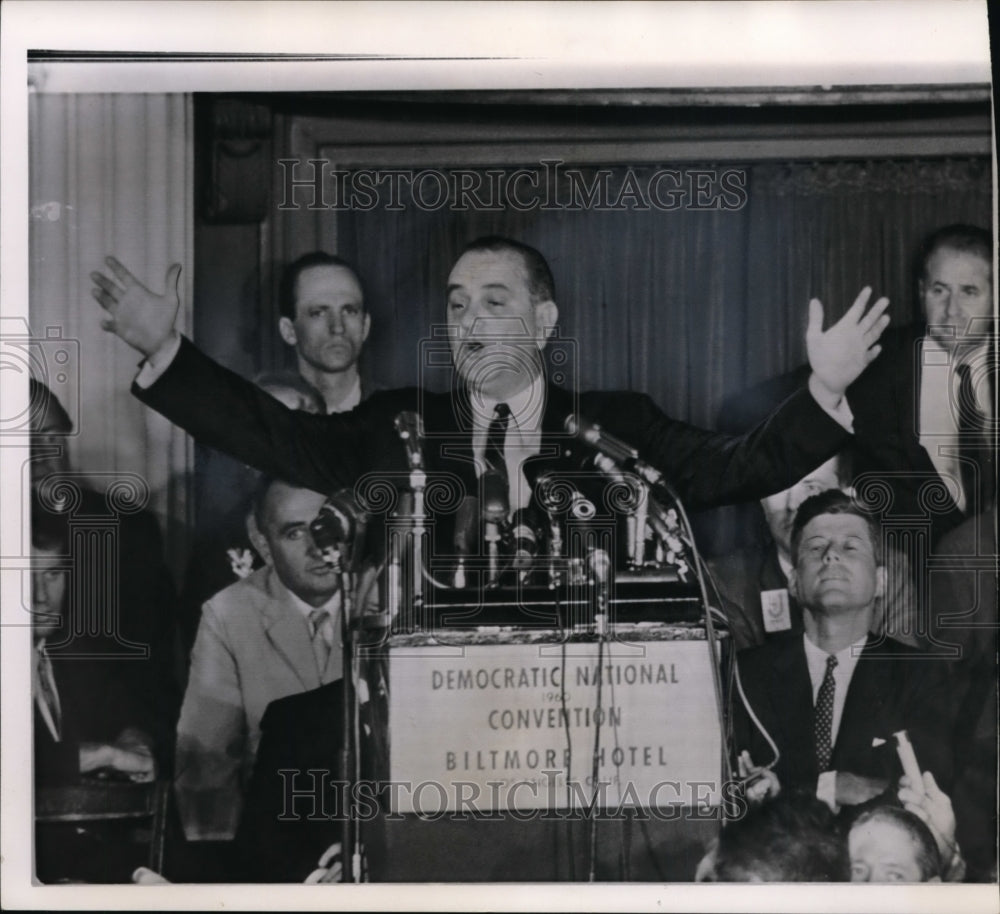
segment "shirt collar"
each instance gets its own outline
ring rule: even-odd
[[[838,673],[845,675],[852,671],[857,662],[858,658],[868,639],[867,633],[862,637],[834,654],[838,662],[836,669]],[[811,675],[818,671],[820,679],[825,671],[827,658],[831,654],[812,643],[807,634],[803,631],[803,640],[807,662],[809,666]]]
[[[337,404],[328,404],[327,409],[327,414],[337,413],[350,411],[360,404],[362,397],[362,391],[360,375],[355,376],[355,383],[347,394]]]
[[[544,411],[546,387],[542,373],[538,373],[527,387],[509,398],[502,400],[485,396],[480,398],[483,408],[482,413],[476,410],[475,425],[479,428],[487,428],[499,402],[505,402],[509,408],[514,425],[523,432],[537,431],[541,426]]]
[[[277,574],[272,571],[274,579],[274,586],[277,593],[282,596],[307,620],[315,610],[325,610],[330,614],[331,618],[335,618],[340,605],[340,592],[339,588],[323,605],[313,606],[304,601],[284,585]]]

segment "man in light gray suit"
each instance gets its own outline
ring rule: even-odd
[[[244,786],[250,777],[260,737],[260,721],[268,704],[275,699],[316,688],[342,678],[341,603],[339,576],[323,559],[308,528],[325,501],[325,495],[266,477],[257,491],[249,527],[251,542],[267,564],[206,601],[192,653],[190,674],[177,731],[175,790],[187,840],[229,840],[234,836],[242,808]]]

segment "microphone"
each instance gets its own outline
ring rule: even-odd
[[[454,545],[455,553],[460,556],[466,556],[471,554],[478,539],[480,517],[479,498],[467,494],[457,508],[454,535]]]
[[[592,501],[581,493],[571,480],[557,476],[549,470],[539,475],[535,483],[536,496],[540,505],[550,516],[568,512],[577,520],[588,520],[596,516],[596,508]]]
[[[518,508],[514,514],[512,525],[512,534],[514,546],[513,563],[513,568],[518,571],[527,572],[531,567],[534,559],[538,553],[541,531],[537,516],[532,508]]]
[[[576,437],[616,463],[633,471],[654,487],[664,482],[660,472],[640,459],[636,449],[605,431],[600,426],[574,414],[569,414],[564,423],[564,427],[568,433]]]
[[[422,470],[424,465],[421,442],[424,436],[424,430],[422,417],[414,411],[402,411],[395,416],[394,425],[406,448],[410,470]]]
[[[338,568],[342,565],[350,569],[360,556],[367,520],[363,512],[358,508],[350,491],[343,488],[327,498],[316,517],[309,525],[310,532],[316,545],[324,554],[324,560]]]
[[[607,551],[602,548],[594,548],[592,546],[588,552],[587,560],[587,564],[590,571],[596,584],[603,587],[608,584],[611,565],[611,560]]]
[[[454,534],[454,548],[458,558],[458,564],[455,571],[454,585],[457,589],[466,587],[465,566],[465,558],[472,553],[474,544],[478,542],[479,528],[481,516],[478,497],[466,495],[457,509]]]
[[[488,564],[488,586],[496,586],[499,581],[499,542],[509,536],[509,499],[507,481],[496,469],[488,469],[481,476],[482,501],[481,506],[484,525],[484,540],[487,544]]]
[[[482,490],[482,516],[484,521],[488,523],[494,523],[503,528],[508,526],[509,506],[509,495],[507,481],[496,469],[488,469],[481,476]]]

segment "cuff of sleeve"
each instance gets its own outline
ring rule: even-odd
[[[853,434],[853,414],[846,396],[835,398],[820,385],[814,373],[809,377],[808,388],[815,401],[826,413],[847,431]]]
[[[141,363],[140,370],[135,380],[136,385],[141,389],[147,389],[164,374],[178,353],[181,343],[180,335],[174,330],[166,341],[153,353]]]
[[[839,813],[839,807],[836,801],[836,771],[825,771],[820,774],[817,781],[816,794],[817,799],[824,801],[834,814]]]

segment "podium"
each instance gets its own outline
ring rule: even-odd
[[[386,797],[384,865],[376,877],[382,881],[587,881],[592,869],[597,880],[688,881],[721,821],[723,742],[713,683],[711,650],[703,626],[693,622],[621,622],[600,639],[592,632],[496,625],[394,634],[387,641],[389,680],[389,790]]]

